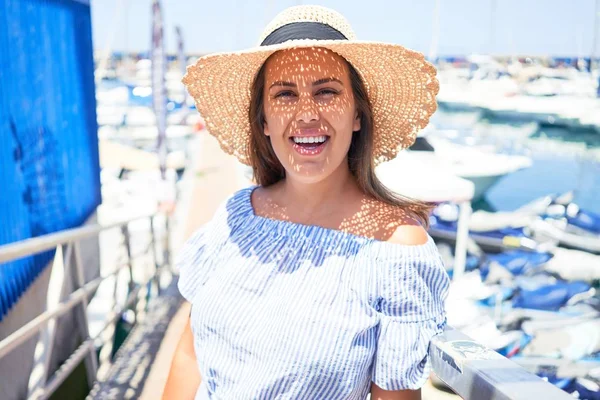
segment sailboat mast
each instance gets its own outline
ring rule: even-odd
[[[162,12],[160,0],[153,0],[152,9],[152,42],[151,49],[152,71],[152,100],[153,108],[156,118],[157,132],[157,150],[161,175],[162,179],[166,179],[166,161],[167,153],[166,130],[167,106],[167,96],[165,80],[166,70],[166,63]]]
[[[496,31],[495,24],[495,16],[496,12],[497,4],[496,0],[491,0],[490,19],[490,38],[489,49],[488,51],[491,56],[494,52],[495,48],[495,29]]]
[[[594,15],[593,34],[592,50],[590,60],[590,72],[593,72],[598,66],[597,60],[598,58],[597,50],[598,40],[598,30],[599,26],[598,22],[600,18],[600,0],[596,0],[595,3]],[[600,94],[600,86],[598,89]]]
[[[176,26],[175,28],[178,44],[178,62],[182,78],[186,73],[186,64],[187,64],[186,60],[184,43],[183,38],[183,34],[180,26]],[[188,100],[187,91],[182,83],[183,98],[182,101],[182,105],[184,109],[187,108]]]
[[[439,30],[440,16],[440,5],[441,0],[435,0],[433,13],[432,32],[432,37],[429,51],[428,58],[430,62],[434,63],[437,57],[437,53],[439,37],[439,33],[440,29]]]

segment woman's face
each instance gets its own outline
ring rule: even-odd
[[[264,133],[269,137],[275,153],[285,169],[287,177],[307,183],[319,182],[341,168],[348,168],[347,155],[351,142],[353,131],[360,130],[360,122],[355,107],[348,67],[344,59],[329,50],[320,48],[286,50],[275,53],[267,62],[265,69],[264,110],[265,116]]]

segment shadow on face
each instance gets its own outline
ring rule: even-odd
[[[304,48],[280,51],[271,56],[265,65],[265,78],[263,96],[264,118],[264,134],[269,137],[273,150],[286,172],[286,178],[298,179],[304,182],[319,182],[334,174],[347,171],[347,155],[352,139],[353,132],[360,129],[360,119],[356,110],[349,74],[348,64],[343,58],[327,49],[319,48]]]
[[[260,70],[253,84],[249,114],[252,132],[250,151],[256,182],[265,187],[290,179],[303,183],[336,182],[351,175],[358,183],[363,196],[341,199],[334,210],[318,210],[322,215],[305,215],[301,209],[290,210],[287,202],[263,191],[255,191],[253,199],[256,214],[268,218],[340,230],[360,236],[383,240],[390,238],[399,226],[419,224],[415,220],[426,223],[429,206],[393,195],[383,187],[374,174],[372,155],[373,140],[372,135],[373,118],[366,90],[359,75],[346,60],[329,50],[321,48],[286,49],[273,54]]]

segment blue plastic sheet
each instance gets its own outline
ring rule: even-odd
[[[85,2],[66,0],[0,0],[0,188],[0,245],[9,243],[81,225],[100,203],[100,190],[93,54],[91,30],[90,7]],[[0,265],[0,320],[48,264],[55,254],[51,251]]]

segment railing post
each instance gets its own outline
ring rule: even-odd
[[[54,336],[56,329],[57,318],[51,318],[46,325],[46,329],[48,333],[47,344],[47,349],[45,349],[44,370],[43,384],[46,385],[48,378],[48,372],[50,369],[50,365],[52,358],[52,353],[54,341]],[[60,244],[60,250],[61,264],[63,268],[61,286],[63,286],[70,270],[69,266],[72,258],[72,247],[68,244]],[[54,264],[51,268],[55,268]],[[49,308],[47,304],[46,309]]]
[[[126,252],[127,259],[127,263],[129,274],[128,293],[132,293],[135,288],[135,283],[133,273],[133,268],[131,247],[130,236],[129,231],[128,224],[124,224],[121,229],[124,240],[124,244]],[[137,314],[138,313],[134,312],[134,323],[138,322],[137,321]]]
[[[459,215],[457,233],[454,267],[453,279],[458,279],[464,274],[465,270],[467,250],[467,242],[469,239],[469,221],[472,211],[470,202],[466,201],[459,204]]]
[[[168,213],[165,213],[165,230],[163,240],[163,269],[168,266],[169,272],[173,272],[170,260],[170,240],[169,235],[170,229],[169,222],[170,218]]]
[[[129,276],[129,292],[133,291],[135,285],[134,283],[133,270],[131,254],[130,236],[129,233],[128,224],[124,224],[121,229],[124,240],[124,244],[126,252],[127,260],[126,262],[128,266]]]
[[[150,216],[150,227],[151,243],[152,255],[154,263],[154,278],[152,281],[156,287],[157,295],[160,295],[160,273],[161,269],[158,262],[156,247],[155,223],[155,216]]]
[[[77,307],[79,316],[75,318],[78,320],[78,324],[83,335],[84,342],[90,338],[87,311],[87,307],[89,303],[89,299],[87,294],[85,294],[82,299],[79,307]],[[72,243],[75,260],[75,274],[77,289],[83,288],[86,284],[80,248],[80,241]],[[86,369],[89,383],[91,388],[95,382],[98,368],[98,360],[97,362],[95,351],[90,351],[89,355],[86,359]]]
[[[48,373],[50,369],[54,340],[54,335],[56,328],[56,318],[50,318],[43,328],[39,329],[39,335],[38,342],[36,346],[36,354],[38,347],[42,349],[39,356],[35,355],[34,366],[34,370],[39,367],[41,371],[39,378],[34,377],[33,370],[30,376],[28,398],[31,398],[33,393],[44,388],[47,384],[48,380]],[[54,260],[51,266],[49,285],[51,286],[56,284],[52,278],[56,272],[55,268],[59,268],[58,263],[62,268],[62,280],[61,284],[64,284],[64,279],[67,263],[65,256],[67,253],[67,245],[62,244],[57,246],[55,254]],[[45,307],[48,309],[48,302]],[[69,254],[71,252],[69,248]]]

